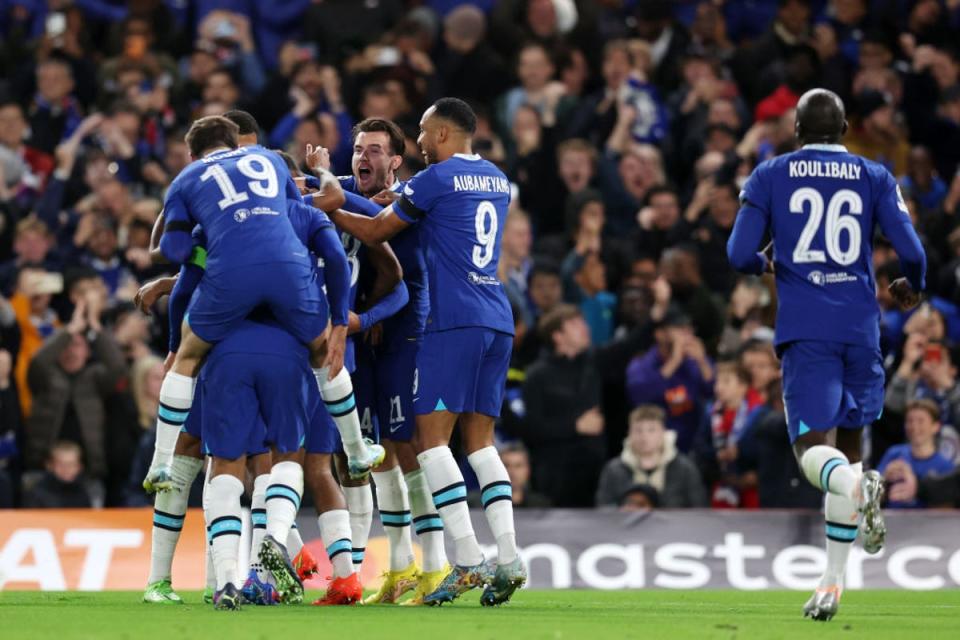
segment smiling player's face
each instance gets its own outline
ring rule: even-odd
[[[420,122],[420,133],[417,139],[417,143],[424,157],[426,164],[434,164],[438,162],[438,147],[441,127],[437,119],[433,117],[436,109],[432,106],[424,112]]]
[[[373,194],[390,187],[390,171],[396,169],[402,158],[390,154],[390,141],[387,133],[379,131],[359,133],[355,140],[352,161],[352,170],[359,189],[364,194]]]

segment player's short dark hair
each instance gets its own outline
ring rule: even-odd
[[[225,112],[221,115],[235,124],[239,127],[239,135],[259,134],[259,126],[256,120],[251,114],[243,110],[233,109]]]
[[[477,125],[477,116],[471,107],[464,101],[458,98],[450,97],[444,97],[436,101],[433,105],[435,109],[435,116],[446,120],[452,123],[469,135],[474,135]]]
[[[397,124],[388,119],[372,117],[364,120],[354,126],[351,133],[351,136],[354,142],[360,133],[383,132],[387,134],[389,139],[389,147],[392,155],[403,155],[405,150],[405,137],[403,132]]]
[[[936,402],[928,398],[920,398],[909,401],[907,404],[905,415],[913,410],[921,410],[926,411],[934,422],[939,422],[941,417],[940,408]]]
[[[295,159],[286,151],[279,149],[273,149],[273,151],[279,155],[284,161],[292,176],[297,177],[303,174]]]
[[[185,141],[192,156],[198,159],[206,150],[224,146],[235,150],[238,145],[239,126],[232,121],[222,116],[206,116],[197,120],[192,124],[185,137]]]
[[[566,321],[583,316],[578,307],[570,304],[561,303],[549,311],[545,313],[538,323],[538,332],[542,340],[552,347],[553,343],[552,338],[555,333],[561,330]]]

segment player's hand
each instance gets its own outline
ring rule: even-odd
[[[361,331],[362,327],[361,322],[359,315],[352,311],[349,311],[347,330],[347,335],[353,335]]]
[[[383,327],[382,323],[377,323],[365,332],[364,339],[370,346],[375,347],[383,343]]]
[[[140,287],[135,296],[133,301],[136,307],[142,312],[147,315],[151,315],[151,309],[158,299],[169,292],[167,284],[163,281],[167,280],[162,278],[147,283]]]
[[[775,272],[774,259],[774,255],[773,240],[761,251],[766,259],[766,266],[765,273],[774,274]]]
[[[348,327],[345,325],[334,325],[328,338],[326,355],[322,367],[328,368],[328,380],[333,380],[343,367],[344,362],[345,347]]]
[[[176,352],[170,351],[166,357],[163,364],[164,370],[164,374],[168,373],[172,369],[176,356]]]
[[[383,207],[389,206],[401,198],[400,194],[389,189],[384,189],[372,197],[371,201]]]
[[[896,302],[900,305],[902,309],[907,310],[914,308],[919,304],[920,300],[919,294],[913,290],[909,282],[906,278],[901,277],[893,281],[889,286],[889,291]]]
[[[329,151],[325,148],[319,145],[315,147],[309,143],[306,146],[305,162],[308,168],[315,173],[321,170],[329,171],[331,165]]]
[[[593,407],[581,415],[576,422],[576,430],[578,434],[589,436],[597,436],[602,434],[604,429],[604,418],[597,407]]]

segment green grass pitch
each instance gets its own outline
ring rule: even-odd
[[[138,602],[141,594],[132,592],[84,593],[0,592],[0,633],[6,638],[67,640],[80,637],[101,640],[153,638],[168,640],[292,640],[303,638],[362,640],[398,639],[457,640],[472,638],[511,640],[522,638],[611,640],[623,638],[667,639],[808,638],[886,638],[932,640],[938,638],[960,639],[960,590],[929,592],[847,591],[838,617],[826,624],[803,619],[800,611],[807,594],[796,592],[676,591],[521,591],[512,603],[496,609],[481,609],[476,592],[442,608],[370,607],[246,607],[240,612],[220,612],[200,603],[199,592],[181,592],[188,604],[180,606],[149,605]]]

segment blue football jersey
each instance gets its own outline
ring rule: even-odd
[[[513,335],[514,329],[511,307],[497,274],[503,228],[510,200],[510,185],[508,179],[496,166],[477,155],[458,154],[444,161],[430,166],[405,183],[402,198],[393,205],[397,215],[409,223],[419,223],[427,270],[430,306],[425,331],[432,332],[464,327],[485,327]]]
[[[238,268],[284,262],[307,262],[308,258],[286,215],[288,198],[300,199],[299,193],[282,159],[274,153],[257,145],[212,154],[192,163],[179,174],[168,190],[164,205],[166,228],[190,232],[195,224],[202,224],[207,237],[207,274],[214,277]]]
[[[776,329],[776,345],[798,340],[823,340],[878,348],[880,310],[876,298],[876,286],[872,265],[872,246],[875,226],[891,241],[914,288],[922,290],[925,265],[924,253],[895,180],[883,166],[847,152],[842,145],[806,145],[800,150],[768,160],[757,167],[741,191],[741,208],[728,251],[733,262],[738,253],[755,251],[765,229],[770,231],[774,245],[774,262],[779,302]]]
[[[419,228],[413,226],[402,231],[392,238],[389,243],[401,266],[409,297],[408,303],[397,313],[383,321],[383,342],[388,350],[399,341],[419,338],[423,333],[430,306],[428,280],[424,253],[422,248]],[[339,178],[341,186],[344,190],[360,195],[354,176],[344,176]],[[355,213],[364,213],[372,217],[379,213],[379,207],[371,202],[372,207]],[[398,192],[402,191],[403,183],[397,181],[391,189]]]

